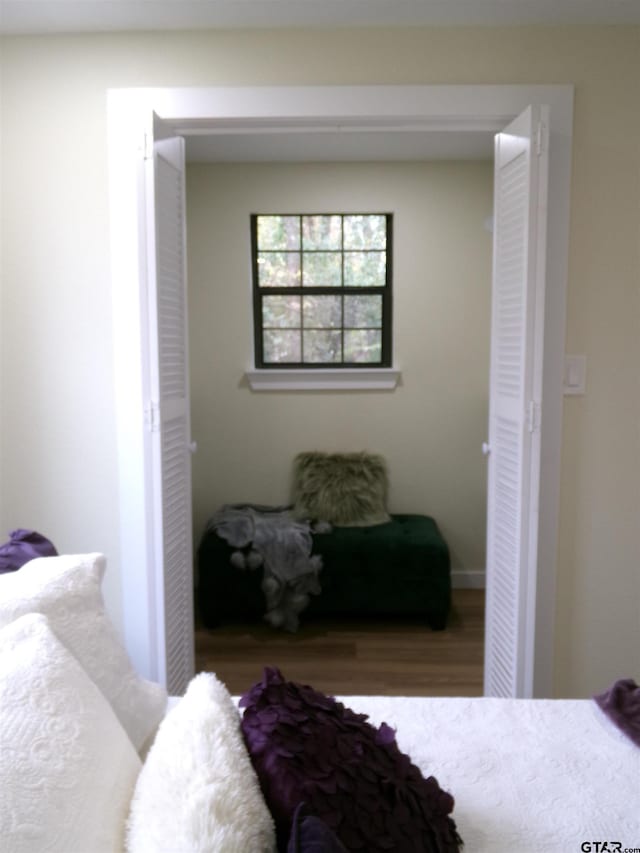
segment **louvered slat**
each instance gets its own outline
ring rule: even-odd
[[[492,570],[490,615],[487,631],[488,654],[493,664],[487,674],[488,687],[491,695],[512,696],[516,694],[517,641],[519,596],[519,576],[517,571],[520,549],[520,526],[519,521],[520,505],[519,484],[521,479],[520,464],[520,426],[498,418],[495,467],[495,520],[491,561]]]
[[[515,399],[521,394],[524,344],[525,303],[523,298],[526,242],[527,158],[523,152],[506,165],[499,175],[499,185],[501,192],[501,203],[498,209],[496,239],[497,247],[495,269],[498,284],[496,292],[497,306],[497,392]]]
[[[169,692],[176,695],[183,693],[194,671],[193,633],[194,629],[191,509],[190,439],[185,281],[183,185],[183,169],[156,152],[156,261],[158,360],[158,394],[160,405],[160,425],[164,610],[164,664],[166,685]]]
[[[159,191],[157,281],[160,391],[160,401],[175,398],[186,398],[187,392],[184,277],[185,262],[183,254],[184,212],[181,205],[183,175],[173,165],[162,158],[157,157],[157,184]]]

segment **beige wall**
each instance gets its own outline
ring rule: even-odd
[[[248,501],[270,504],[288,503],[292,459],[301,450],[356,451],[366,449],[384,454],[390,470],[390,511],[428,513],[436,518],[449,543],[455,570],[483,570],[486,511],[486,467],[479,448],[486,437],[489,357],[491,236],[484,225],[492,210],[493,163],[288,164],[189,165],[187,186],[189,257],[190,350],[192,386],[192,432],[199,446],[193,469],[195,530],[198,537],[211,513],[223,502]],[[340,212],[389,211],[394,214],[393,297],[395,363],[402,369],[402,385],[393,392],[254,393],[241,379],[253,356],[249,229],[250,213],[282,211]]]
[[[18,525],[40,527],[64,550],[103,549],[110,557],[106,596],[116,619],[120,614],[115,427],[110,302],[105,91],[108,87],[246,84],[575,83],[576,93],[567,337],[567,352],[588,354],[587,396],[566,400],[563,438],[556,652],[556,690],[559,695],[587,695],[622,675],[639,675],[640,540],[637,533],[640,503],[640,281],[639,198],[640,174],[638,88],[640,77],[640,28],[561,28],[547,29],[434,29],[154,34],[3,39],[1,44],[2,172],[1,441],[2,531]]]

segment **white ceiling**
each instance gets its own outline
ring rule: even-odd
[[[376,26],[463,25],[590,24],[640,24],[640,0],[0,0],[0,34],[80,32],[104,32],[126,30],[163,30],[217,28],[244,28]]]
[[[186,136],[186,155],[189,162],[348,162],[447,160],[488,160],[493,158],[493,132],[443,132],[387,131],[351,131],[344,133],[328,131],[309,133],[280,133],[226,134],[206,136]]]

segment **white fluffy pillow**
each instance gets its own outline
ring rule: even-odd
[[[122,850],[127,812],[140,765],[140,760],[131,742],[102,694],[69,652],[57,639],[42,614],[31,614],[18,619],[0,631],[0,848],[16,853],[110,853]]]
[[[19,571],[0,577],[0,628],[27,613],[38,612],[45,615],[58,639],[66,646],[108,700],[135,747],[138,751],[156,728],[166,709],[167,693],[161,686],[142,679],[135,671],[104,607],[101,585],[106,566],[106,559],[100,553],[39,558],[27,563]]]
[[[276,850],[273,821],[265,803],[241,734],[239,714],[226,688],[212,673],[201,673],[192,680],[184,696],[162,723],[139,776],[132,802],[127,840],[129,853],[154,853],[210,851],[229,853],[265,853]]]

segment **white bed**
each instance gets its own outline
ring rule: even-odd
[[[0,853],[13,853],[227,853],[274,853],[276,827],[240,732],[238,702],[212,674],[202,674],[193,680],[183,698],[168,697],[161,687],[137,676],[105,612],[100,589],[106,562],[100,554],[41,558],[0,579]],[[397,745],[427,777],[432,776],[456,799],[452,816],[468,853],[567,853],[574,851],[640,851],[640,749],[590,700],[529,700],[344,696],[337,699],[357,713],[366,715],[376,728],[384,722],[396,730]]]
[[[640,750],[612,723],[592,700],[523,700],[476,698],[398,698],[353,696],[340,700],[356,711],[368,714],[372,723],[378,725],[384,721],[395,728],[399,748],[409,754],[425,775],[432,774],[455,798],[454,818],[468,853],[569,853],[588,849],[586,842],[620,842],[620,850],[640,848]]]
[[[574,851],[607,851],[632,851],[640,851],[640,749],[609,719],[593,700],[527,700],[484,698],[432,698],[365,696],[336,696],[339,701],[356,712],[366,714],[376,727],[385,722],[395,729],[397,743],[426,776],[433,775],[455,798],[454,818],[465,849],[471,853],[570,853]],[[180,700],[171,696],[170,709]],[[232,697],[237,706],[240,697]]]

